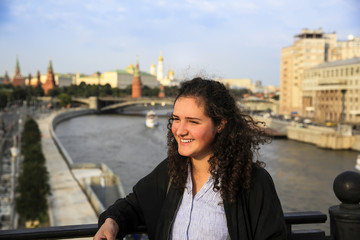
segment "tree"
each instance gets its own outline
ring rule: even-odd
[[[50,186],[48,183],[49,178],[47,170],[44,164],[36,161],[36,159],[33,159],[23,164],[23,170],[18,179],[18,186],[17,191],[19,195],[16,199],[16,210],[24,221],[33,221],[38,219],[43,222],[46,219],[48,206],[47,201],[47,195],[50,194]]]
[[[42,87],[40,86],[42,85],[38,85],[34,88],[34,92],[35,96],[44,96],[44,91]]]
[[[59,105],[62,107],[65,107],[71,103],[71,96],[69,94],[65,93],[61,93],[58,97],[59,101]]]
[[[49,89],[49,90],[47,94],[49,96],[54,97],[58,96],[61,92],[61,89],[60,89],[56,87],[55,88]]]
[[[167,86],[164,88],[165,94],[167,97],[175,97],[178,91],[178,87],[177,86],[167,87]]]
[[[8,98],[7,94],[6,94],[2,92],[0,92],[0,109],[2,109],[6,107],[8,102]]]
[[[271,97],[273,100],[277,100],[277,102],[280,98],[280,95],[273,95],[275,96]]]
[[[47,201],[47,197],[51,192],[49,182],[49,175],[45,165],[45,158],[41,149],[41,135],[37,123],[31,118],[24,123],[24,130],[22,134],[22,153],[24,156],[24,160],[22,166],[22,170],[18,178],[18,186],[16,190],[18,194],[15,201],[16,206],[16,210],[19,214],[22,221],[31,221],[38,220],[41,222],[47,221],[47,212],[48,206]]]
[[[26,89],[21,87],[16,87],[13,89],[12,96],[12,100],[21,100],[21,101],[26,99],[27,95]]]
[[[22,150],[28,146],[37,143],[39,143],[41,139],[40,132],[39,128],[36,122],[31,118],[27,120],[24,125],[24,129],[22,133]]]

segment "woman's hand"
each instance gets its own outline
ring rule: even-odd
[[[119,227],[115,220],[114,220],[111,218],[107,218],[104,223],[97,232],[93,239],[96,240],[115,240],[117,234],[119,230]]]

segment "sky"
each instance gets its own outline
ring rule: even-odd
[[[141,71],[149,72],[151,64],[156,64],[161,53],[164,59],[164,71],[173,70],[177,79],[189,79],[197,75],[209,78],[251,78],[254,82],[259,80],[265,85],[280,86],[280,63],[281,49],[293,44],[295,35],[305,28],[315,30],[321,28],[326,33],[337,32],[337,40],[346,40],[350,34],[360,38],[360,0],[303,0],[299,1],[283,0],[124,0],[0,0],[0,77],[7,71],[10,78],[14,75],[16,61],[18,57],[22,75],[26,76],[30,73],[34,76],[37,72],[46,73],[50,58],[56,73],[71,73],[92,74],[98,71],[103,72],[126,68],[130,64],[135,64],[138,57]]]

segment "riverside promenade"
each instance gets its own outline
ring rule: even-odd
[[[37,120],[42,136],[42,148],[46,161],[46,166],[49,173],[49,182],[52,194],[49,197],[49,211],[50,225],[53,226],[76,225],[83,224],[92,224],[97,223],[97,215],[79,184],[75,176],[59,151],[51,135],[50,125],[56,114],[55,112],[47,116],[43,116]]]

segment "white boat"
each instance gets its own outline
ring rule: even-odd
[[[359,172],[360,170],[360,154],[359,156],[358,154],[357,159],[355,167]]]
[[[155,112],[151,110],[152,111],[148,111],[146,115],[145,123],[146,127],[151,128],[155,127],[159,124],[158,119],[158,118]]]

